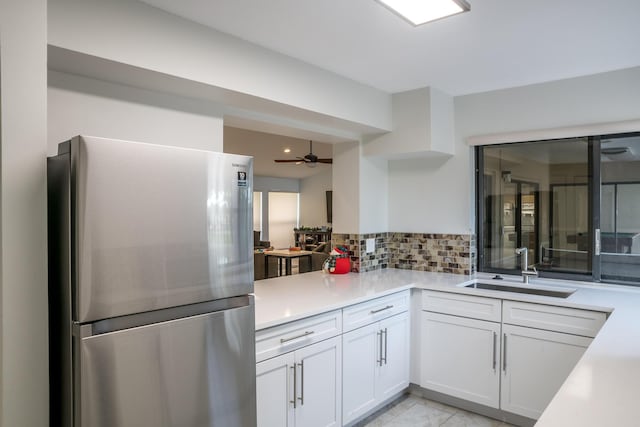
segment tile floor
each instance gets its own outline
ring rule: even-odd
[[[510,424],[428,400],[415,395],[407,394],[391,404],[380,412],[376,413],[359,423],[357,427],[475,427],[512,427]]]

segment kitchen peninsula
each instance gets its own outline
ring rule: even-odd
[[[258,334],[273,327],[343,309],[378,298],[386,297],[410,290],[411,294],[411,363],[410,383],[420,387],[420,364],[429,362],[421,360],[419,347],[415,341],[420,341],[420,306],[423,290],[443,292],[453,295],[490,300],[502,300],[504,304],[522,303],[537,307],[549,307],[560,310],[576,310],[594,314],[602,313],[607,319],[594,338],[536,424],[543,427],[568,426],[600,426],[605,425],[628,426],[635,425],[635,387],[640,381],[640,325],[637,308],[640,304],[640,291],[632,287],[539,279],[533,280],[531,284],[573,288],[577,290],[565,299],[535,295],[517,294],[508,292],[466,288],[462,286],[476,277],[487,279],[487,275],[468,276],[390,269],[358,274],[332,275],[317,272],[257,282],[255,287],[256,303],[256,329]],[[514,281],[521,280],[513,276]]]

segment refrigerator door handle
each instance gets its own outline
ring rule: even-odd
[[[194,316],[249,306],[252,297],[246,295],[219,300],[210,301],[182,306],[161,309],[153,311],[115,317],[81,325],[81,338],[144,326]]]

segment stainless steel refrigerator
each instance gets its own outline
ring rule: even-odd
[[[139,143],[80,136],[59,145],[57,156],[48,158],[48,198],[51,426],[92,427],[213,427],[256,426],[255,393],[255,357],[252,242],[252,161],[250,157]]]

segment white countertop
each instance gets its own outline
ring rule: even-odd
[[[640,426],[640,406],[638,400],[640,393],[640,290],[632,287],[538,279],[532,280],[532,285],[539,284],[577,288],[567,299],[459,287],[474,277],[447,274],[388,269],[358,274],[332,275],[316,272],[263,280],[255,282],[256,316],[256,329],[258,330],[354,304],[373,298],[412,288],[429,289],[595,310],[611,313],[607,321],[541,417],[536,425],[542,427],[565,427],[569,426],[592,427],[614,426]],[[487,278],[491,276],[482,274],[477,277]]]

